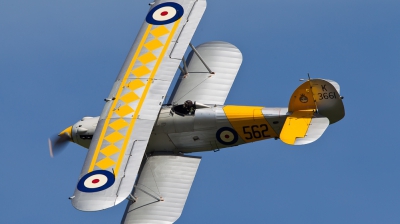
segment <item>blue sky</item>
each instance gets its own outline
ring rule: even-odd
[[[341,121],[329,127],[319,140],[309,145],[293,147],[273,140],[259,142],[213,152],[199,153],[203,158],[183,213],[177,223],[400,223],[400,149],[398,139],[400,84],[400,2],[395,0],[363,0],[338,1],[315,0],[245,1],[211,0],[192,42],[196,45],[213,40],[223,40],[236,45],[243,53],[244,61],[227,100],[227,104],[286,107],[293,91],[307,75],[335,80],[340,84],[347,116]],[[8,1],[0,0],[0,93],[2,119],[0,149],[3,154],[0,173],[1,223],[119,223],[126,203],[104,211],[87,213],[75,210],[68,199],[73,193],[87,150],[72,144],[61,154],[52,160],[48,155],[47,138],[74,123],[84,116],[96,116],[100,114],[106,97],[148,10],[148,1],[124,1],[86,0],[52,1],[48,0],[26,1],[18,0]]]

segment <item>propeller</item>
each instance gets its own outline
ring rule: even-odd
[[[72,136],[72,125],[61,132],[57,135],[55,135],[48,139],[50,156],[53,158],[54,155],[59,153],[67,146],[68,142],[72,141],[71,134]]]

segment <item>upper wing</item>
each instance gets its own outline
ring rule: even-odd
[[[215,74],[211,75],[196,54],[190,53],[188,59],[188,75],[181,73],[180,77],[169,100],[169,104],[181,104],[188,100],[197,101],[204,104],[212,104],[223,105],[230,90],[242,62],[242,55],[238,48],[231,44],[226,42],[216,41],[201,44],[196,48],[200,55]]]
[[[132,189],[155,121],[166,93],[174,76],[175,72],[205,10],[206,0],[176,0],[172,2],[165,0],[158,0],[151,4],[151,7],[112,89],[102,113],[91,143],[72,201],[73,207],[85,211],[93,211],[105,209],[113,206],[126,199]]]

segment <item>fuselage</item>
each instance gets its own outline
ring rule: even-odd
[[[287,116],[287,108],[272,108],[248,106],[211,106],[207,108],[196,109],[193,115],[181,115],[175,112],[171,106],[164,106],[161,110],[157,121],[153,129],[147,149],[147,152],[160,151],[171,151],[184,153],[215,150],[261,140],[273,138],[278,138],[283,125]]]
[[[158,152],[164,152],[185,153],[218,150],[223,148],[235,146],[265,139],[278,138],[286,119],[288,115],[287,108],[272,108],[253,106],[236,106],[230,105],[224,106],[208,105],[204,105],[187,113],[180,111],[178,106],[164,105],[159,112],[158,118],[153,128],[146,151],[147,153]],[[86,117],[72,126],[72,138],[74,142],[88,149],[99,117]]]

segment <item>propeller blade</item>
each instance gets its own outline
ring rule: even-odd
[[[57,154],[62,151],[72,139],[71,138],[71,134],[72,126],[66,129],[59,134],[51,137],[51,138],[48,139],[49,148],[50,156],[53,158],[55,154]]]
[[[65,133],[58,136],[54,136],[47,141],[49,141],[49,145],[50,155],[52,157],[62,151],[67,145],[71,138],[70,137],[67,133]]]

